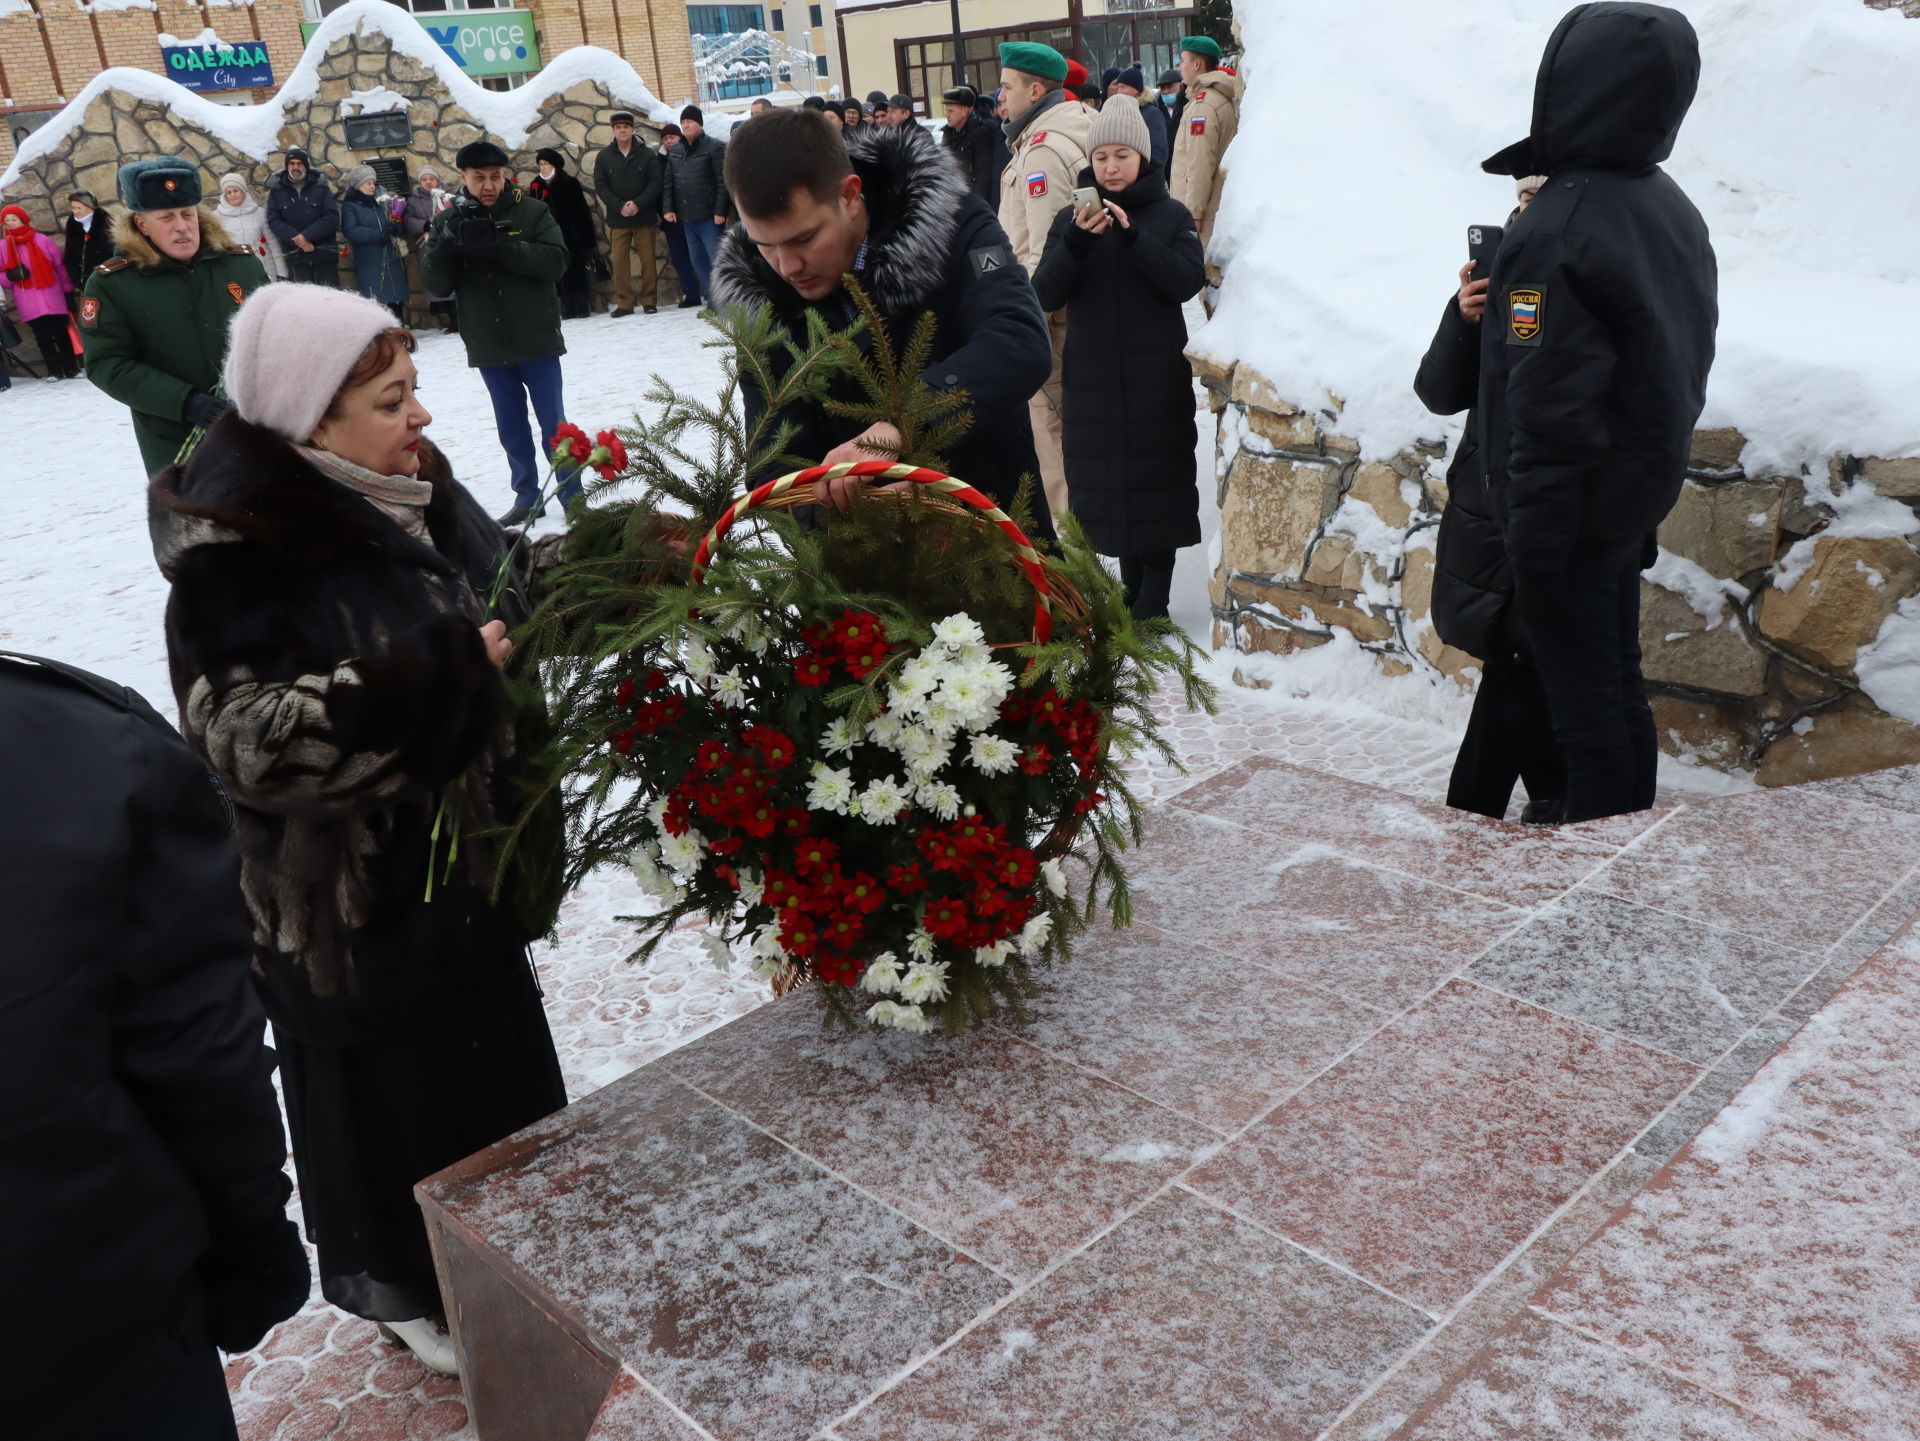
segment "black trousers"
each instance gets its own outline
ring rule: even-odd
[[[50,377],[71,378],[79,374],[77,360],[72,351],[68,314],[62,312],[33,318],[27,322],[35,335]]]
[[[296,248],[285,254],[289,281],[339,288],[339,259],[337,246],[319,246],[312,252],[302,252]]]
[[[1524,784],[1529,800],[1557,801],[1565,795],[1566,765],[1553,731],[1551,714],[1538,671],[1518,647],[1510,644],[1483,662],[1482,676],[1475,694],[1472,712],[1452,771],[1447,798],[1448,806],[1498,819],[1505,817],[1516,780]]]
[[[209,1342],[186,1358],[175,1375],[139,1406],[127,1420],[100,1433],[83,1431],[76,1424],[75,1437],[91,1441],[237,1441],[238,1434],[219,1353]],[[85,1405],[76,1397],[76,1406]]]
[[[1651,537],[1629,543],[1579,547],[1561,557],[1515,559],[1515,614],[1537,673],[1566,768],[1566,818],[1574,822],[1651,808],[1656,792],[1657,736],[1640,668],[1640,572],[1652,559]]]
[[[1177,552],[1173,550],[1118,556],[1121,581],[1134,619],[1166,618],[1169,614],[1170,593]]]

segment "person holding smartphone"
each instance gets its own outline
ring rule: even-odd
[[[1067,207],[1053,221],[1033,283],[1042,309],[1066,315],[1064,460],[1069,506],[1096,552],[1117,557],[1133,615],[1141,619],[1167,617],[1177,549],[1201,540],[1195,460],[1196,430],[1183,303],[1199,292],[1205,279],[1202,243],[1191,212],[1169,195],[1163,174],[1151,161],[1151,137],[1135,96],[1120,92],[1107,101],[1086,132],[1090,160]]]

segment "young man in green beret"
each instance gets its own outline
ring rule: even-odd
[[[77,317],[89,378],[100,390],[129,407],[145,470],[150,476],[172,463],[192,430],[208,425],[230,404],[218,391],[231,317],[248,295],[268,281],[261,262],[249,247],[234,244],[215,214],[200,207],[202,188],[198,169],[185,159],[166,157],[122,165],[118,176],[124,211],[114,226],[115,257],[87,278]]]
[[[1008,42],[999,47],[1002,92],[1007,111],[1006,139],[1012,153],[1001,180],[999,218],[1016,256],[1031,277],[1039,262],[1056,213],[1069,205],[1081,173],[1089,164],[1087,134],[1096,113],[1064,88],[1069,63],[1056,49],[1033,42]],[[1046,497],[1056,519],[1067,512],[1067,493],[1063,451],[1062,372],[1066,319],[1064,309],[1048,316],[1054,358],[1051,376],[1030,403],[1031,424]]]
[[[1192,213],[1204,244],[1209,241],[1223,186],[1222,158],[1237,130],[1237,104],[1242,87],[1239,77],[1221,68],[1223,53],[1218,43],[1206,36],[1193,36],[1180,41],[1179,69],[1189,94],[1174,140],[1170,193]]]

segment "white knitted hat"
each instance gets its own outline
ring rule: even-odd
[[[1151,140],[1148,128],[1141,114],[1139,98],[1126,94],[1117,94],[1107,99],[1089,128],[1085,149],[1089,155],[1101,145],[1124,145],[1143,156],[1151,156]]]
[[[231,324],[222,384],[243,419],[271,430],[294,444],[306,444],[360,357],[380,332],[396,325],[389,309],[356,293],[310,284],[282,282],[266,285],[247,298]]]

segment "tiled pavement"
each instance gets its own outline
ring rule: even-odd
[[[1894,776],[1664,808],[1628,823],[1543,833],[1463,818],[1436,805],[1448,739],[1422,726],[1228,694],[1222,718],[1180,717],[1171,728],[1193,776],[1142,770],[1153,833],[1133,868],[1138,926],[1056,972],[1030,1023],[935,1046],[823,1038],[803,998],[770,1008],[594,1098],[610,1117],[641,1107],[612,1166],[679,1127],[740,1149],[738,1176],[762,1185],[768,1135],[793,1171],[779,1200],[791,1229],[811,1224],[810,1185],[837,1187],[893,1237],[880,1287],[908,1287],[914,1255],[958,1257],[936,1310],[807,1311],[809,1275],[788,1269],[778,1315],[732,1303],[739,1346],[781,1337],[807,1383],[753,1389],[732,1352],[671,1366],[638,1334],[598,1435],[751,1438],[831,1432],[844,1441],[988,1437],[1317,1437],[1354,1441],[1561,1437],[1788,1438],[1920,1436],[1920,1306],[1908,1262],[1919,1234],[1920,943],[1891,940],[1920,908],[1920,783]],[[647,973],[620,965],[626,893],[614,877],[576,900],[542,969],[572,1091],[587,1092],[761,1003],[759,987],[705,968],[689,937]],[[460,1391],[380,1344],[366,1324],[312,1309],[231,1368],[245,1440],[465,1435]],[[696,1232],[716,1195],[668,1174],[669,1147],[645,1174],[581,1205],[645,1204]],[[517,1262],[562,1290],[583,1282],[529,1234]],[[888,1345],[845,1353],[807,1325],[880,1326]],[[662,1274],[643,1265],[617,1291],[635,1303]]]

